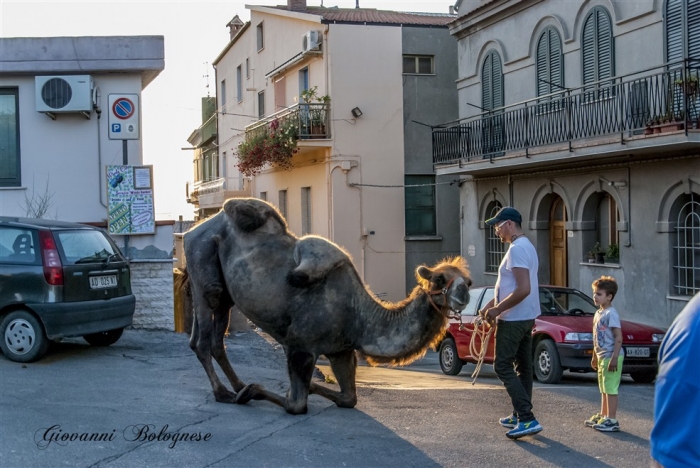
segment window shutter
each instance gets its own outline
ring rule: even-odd
[[[493,52],[492,73],[492,93],[493,97],[491,109],[502,107],[504,105],[503,94],[503,76],[500,56]]]
[[[598,64],[598,72],[597,80],[601,80],[613,76],[613,59],[612,52],[613,50],[611,22],[609,17],[602,9],[598,9],[596,13],[597,28]]]
[[[683,0],[667,0],[665,17],[666,21],[666,62],[672,62],[682,60],[684,54],[683,51]]]
[[[561,87],[553,87],[549,92],[555,92],[561,90],[564,85],[563,60],[562,47],[560,37],[557,31],[551,29],[549,30],[550,44],[549,48],[550,62],[550,82],[558,85]]]
[[[482,103],[481,107],[484,109],[491,109],[493,100],[492,93],[492,65],[494,53],[489,53],[486,58],[482,70],[482,75],[481,79],[482,85]]]
[[[688,0],[688,13],[687,17],[688,31],[688,58],[700,59],[700,3],[696,0]]]
[[[548,55],[549,49],[549,39],[548,30],[546,30],[540,37],[538,42],[536,63],[537,71],[537,95],[539,96],[549,94],[551,91],[551,87],[544,80],[549,81],[549,69],[548,71],[549,59]]]
[[[583,84],[591,83],[596,81],[596,72],[595,67],[596,57],[595,44],[596,40],[595,33],[595,18],[593,14],[589,14],[585,22],[583,30],[582,50],[583,68]]]

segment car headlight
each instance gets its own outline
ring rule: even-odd
[[[662,333],[660,334],[652,334],[652,341],[655,342],[662,342],[665,336],[666,335]]]
[[[582,333],[570,332],[565,335],[565,341],[593,341],[593,334],[591,333]]]

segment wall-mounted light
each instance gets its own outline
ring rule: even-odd
[[[356,107],[351,110],[352,115],[356,118],[358,118],[363,115],[362,111],[358,108],[360,107]]]

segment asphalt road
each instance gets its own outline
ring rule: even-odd
[[[76,339],[56,345],[44,360],[25,366],[0,357],[0,466],[4,468],[25,467],[381,467],[477,467],[500,466],[537,467],[560,466],[583,467],[649,467],[649,434],[652,426],[653,386],[636,384],[625,377],[620,393],[621,433],[600,433],[583,426],[583,421],[598,409],[599,395],[594,374],[567,374],[560,385],[534,385],[535,414],[545,428],[541,434],[514,441],[507,439],[496,420],[510,411],[507,395],[489,367],[485,365],[475,385],[471,385],[471,364],[455,377],[442,375],[434,352],[405,369],[358,368],[358,406],[354,409],[341,409],[315,394],[310,397],[308,415],[292,416],[267,401],[254,401],[242,406],[215,403],[207,378],[183,334],[128,329],[120,341],[109,348],[94,348]],[[236,372],[247,383],[256,382],[283,394],[288,386],[282,350],[251,330],[228,338],[227,349]],[[321,360],[318,367],[326,375],[331,373]],[[173,441],[173,435],[190,439]]]

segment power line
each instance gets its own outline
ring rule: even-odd
[[[363,187],[361,186],[367,187],[390,188],[421,187],[428,186],[461,184],[465,180],[459,179],[455,179],[448,182],[440,182],[424,184],[396,185],[367,184],[349,183],[350,186]]]

